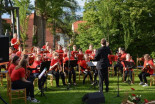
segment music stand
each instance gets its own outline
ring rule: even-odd
[[[134,62],[124,61],[123,60],[125,67],[129,70],[131,70],[134,66],[135,65]],[[129,75],[127,76],[128,78],[128,83],[130,86],[131,82],[129,79]]]
[[[49,70],[51,61],[45,61],[41,63],[40,72],[41,72],[39,76],[38,75],[38,79],[41,79],[42,77],[45,73],[45,72]],[[46,97],[44,93],[44,90],[41,86],[41,89],[37,94],[41,92],[41,96],[45,96]],[[47,88],[47,84],[46,82],[46,86]]]
[[[64,67],[68,67],[69,69],[77,66],[77,64],[78,60],[69,60],[71,59],[68,60],[65,62]],[[68,83],[67,90],[69,90],[70,86]],[[68,72],[68,77],[69,75],[69,70]],[[68,79],[69,81],[69,76]]]

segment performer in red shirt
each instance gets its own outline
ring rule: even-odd
[[[12,89],[21,89],[26,88],[26,93],[27,99],[31,101],[32,102],[37,103],[41,102],[39,101],[38,100],[34,98],[34,88],[33,83],[32,83],[29,81],[25,79],[25,70],[27,66],[28,63],[27,60],[22,60],[20,61],[18,66],[16,66],[11,75],[12,87]]]
[[[78,63],[82,60],[84,59],[84,55],[81,48],[79,49],[78,58]]]
[[[127,75],[129,72],[130,80],[131,78],[131,83],[133,83],[132,80],[132,75],[133,69],[129,69],[126,67],[125,66],[124,62],[123,61],[121,62],[123,66],[124,75],[125,73],[124,80],[125,78],[124,82],[126,82]],[[134,59],[133,61],[130,55],[131,54],[126,54],[126,60],[124,61],[133,62],[134,62]]]
[[[11,74],[14,69],[18,64],[20,60],[21,59],[17,56],[14,56],[12,60],[12,62],[8,69],[9,76],[11,76]]]
[[[18,41],[20,40],[17,40],[17,34],[15,33],[14,32],[13,37],[11,40],[11,46],[13,46],[15,50],[18,50],[19,42]]]
[[[96,52],[96,50],[95,48],[90,56],[90,60],[93,60],[95,56]]]
[[[20,57],[22,54],[22,49],[20,45],[18,48],[18,52],[17,50],[16,55]]]
[[[49,47],[49,43],[47,41],[46,44],[42,47],[45,51],[48,45]]]
[[[52,59],[53,53],[52,49],[49,49],[49,53],[47,53],[48,62],[49,61],[53,60]]]
[[[52,74],[55,76],[56,80],[56,86],[59,87],[59,76],[60,74],[64,87],[66,85],[65,82],[65,78],[64,74],[62,70],[61,63],[59,59],[59,55],[56,51],[54,54],[53,52],[53,59],[51,61],[51,66],[49,72],[47,73]]]
[[[121,63],[121,61],[127,60],[126,59],[126,55],[125,50],[126,49],[122,48],[120,49],[120,53],[117,53],[118,56],[117,60],[117,64],[114,66],[115,76],[117,75],[117,69],[119,69],[123,75],[123,67]]]
[[[139,85],[143,85],[143,87],[148,86],[146,77],[152,75],[153,73],[154,75],[153,70],[155,70],[155,66],[153,62],[153,61],[149,55],[150,54],[145,54],[144,57],[144,61],[145,59],[144,63],[143,67],[144,66],[141,73],[138,75],[141,82],[140,81]]]
[[[66,56],[67,57],[68,50],[67,47],[64,47],[63,60]]]
[[[89,57],[92,53],[93,51],[93,45],[91,43],[89,46],[89,50],[88,48],[85,52]]]
[[[55,51],[59,54],[60,63],[61,62],[62,64],[63,60],[63,55],[64,51],[62,50],[62,46],[60,45],[58,45],[58,50]]]
[[[69,78],[68,81],[69,83],[67,84],[71,84],[71,78],[73,74],[73,84],[76,85],[76,74],[74,68],[70,66],[70,68],[66,67],[64,68],[66,69],[65,72],[69,74]],[[74,57],[71,56],[69,52],[67,54],[67,57],[64,58],[63,62],[65,65],[66,61],[68,61],[70,57],[70,60],[75,60]]]
[[[93,81],[92,76],[90,70],[90,69],[87,64],[87,62],[89,62],[90,61],[88,55],[86,53],[84,56],[85,60],[81,60],[80,62],[80,66],[82,70],[82,71],[85,75],[83,80],[83,84],[85,84],[85,80],[88,75],[89,75],[91,84]]]
[[[76,52],[76,45],[73,45],[73,51],[71,51],[71,53],[72,57],[77,58],[78,52],[77,50]]]

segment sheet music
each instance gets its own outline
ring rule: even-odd
[[[87,64],[89,67],[94,66],[98,65],[97,64],[97,62],[87,62]]]
[[[47,68],[44,68],[44,69],[38,77],[38,79],[41,79],[44,73],[46,72]]]

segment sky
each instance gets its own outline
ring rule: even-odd
[[[83,14],[83,10],[84,12],[83,8],[85,0],[76,0],[81,8],[81,10],[79,10],[75,13],[82,16]],[[5,13],[2,15],[2,18],[10,18],[10,15],[9,15]],[[34,0],[30,0],[32,2],[30,3],[34,5]]]

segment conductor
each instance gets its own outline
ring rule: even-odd
[[[99,81],[99,91],[102,92],[103,92],[103,81],[105,81],[105,85],[106,85],[105,91],[108,92],[109,90],[109,85],[108,70],[109,62],[108,58],[108,54],[111,54],[110,48],[108,47],[106,47],[106,41],[103,37],[103,39],[101,39],[101,48],[99,48],[96,52],[96,54],[94,60],[97,61],[97,65],[96,68],[98,69]]]

